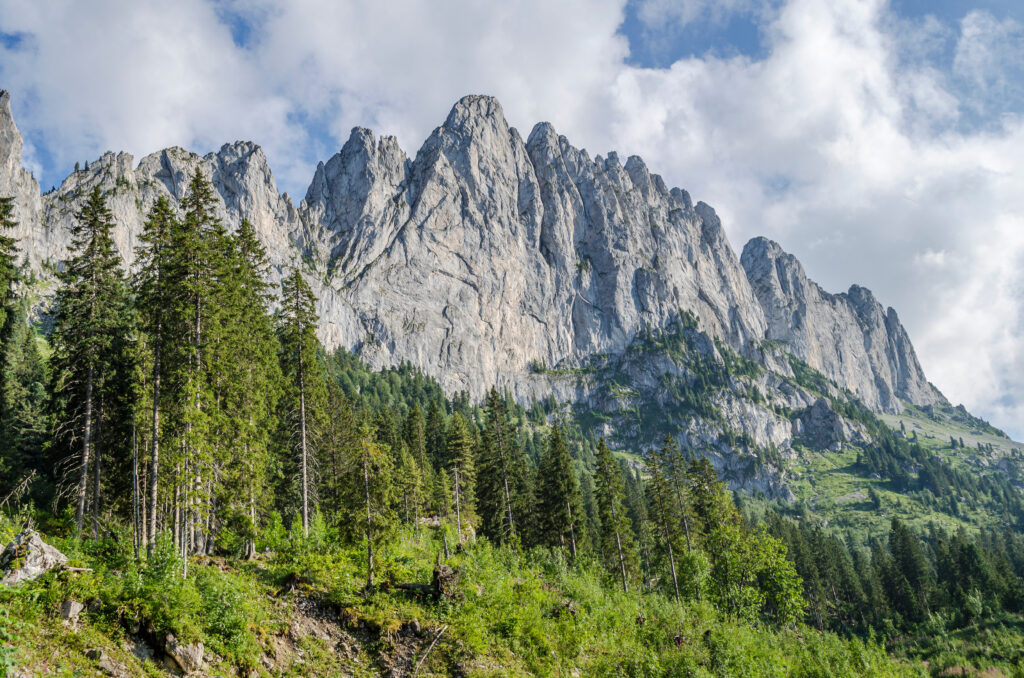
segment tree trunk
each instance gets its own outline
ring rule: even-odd
[[[93,490],[92,513],[93,522],[92,529],[93,537],[98,539],[99,531],[99,518],[101,499],[101,491],[102,469],[101,463],[102,455],[102,446],[98,446],[96,442],[100,436],[103,417],[103,400],[101,396],[97,401],[96,424],[96,429],[94,437],[93,450],[93,459],[94,477]]]
[[[180,465],[175,471],[175,477],[172,502],[172,542],[176,551],[180,549],[180,538],[181,534],[180,529],[181,519],[180,500],[181,496],[180,487]]]
[[[247,554],[247,559],[254,560],[256,553],[255,541],[256,535],[256,511],[254,493],[254,489],[250,483],[249,494],[249,501],[251,528],[252,533],[248,541]]]
[[[94,380],[94,366],[90,363],[87,375],[82,452],[82,465],[80,473],[76,513],[76,536],[80,536],[83,525],[88,486],[88,480],[90,461],[90,454],[92,442],[92,407]]]
[[[300,405],[301,482],[302,504],[302,516],[304,537],[308,537],[309,520],[308,495],[308,473],[307,440],[304,383],[304,372],[301,331],[299,335],[298,360],[298,370]]]
[[[161,341],[160,339],[161,324],[158,320],[156,331],[156,339],[154,346],[152,430],[149,488],[150,498],[150,514],[148,518],[148,552],[151,556],[156,538],[157,522],[159,457],[159,409],[160,387]]]
[[[680,597],[672,543],[670,531],[666,520],[662,525],[668,553],[676,601],[680,603]],[[666,509],[664,499],[658,491],[659,505],[663,519],[666,515]]]
[[[671,573],[673,582],[676,601],[678,604],[680,601],[680,596],[674,557],[671,540],[667,538],[666,542],[668,551]]]
[[[140,550],[143,545],[144,537],[142,530],[142,524],[140,518],[140,497],[139,474],[138,453],[135,423],[135,414],[133,410],[132,417],[132,511],[134,555],[138,559]]]
[[[505,455],[504,442],[501,432],[501,428],[500,424],[496,422],[496,426],[499,434],[497,443],[502,475],[503,491],[505,507],[509,526],[509,531],[510,537],[515,537],[515,530],[514,521],[510,498]]]
[[[577,556],[577,551],[574,527],[574,523],[571,510],[571,504],[567,499],[567,507],[568,511],[571,546],[573,558],[575,560]]]
[[[621,572],[622,582],[624,593],[628,593],[627,573],[625,564],[620,532],[616,528],[615,535]],[[611,512],[613,521],[617,524],[617,520],[614,500],[611,503]]]
[[[461,545],[463,543],[460,496],[458,467],[457,465],[454,469],[455,489],[455,494],[457,514],[457,524],[458,540]]]
[[[369,470],[368,459],[364,450],[363,464],[364,486],[367,524],[366,528],[367,546],[367,589],[372,590],[374,583],[373,539],[372,536],[372,517],[369,484]]]

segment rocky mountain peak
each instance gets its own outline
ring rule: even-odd
[[[616,152],[592,158],[546,123],[534,125],[527,142],[506,122],[500,102],[489,96],[464,96],[411,160],[394,139],[357,126],[337,154],[319,164],[301,206],[281,195],[261,147],[242,140],[203,156],[175,147],[145,156],[134,168],[131,155],[109,153],[67,178],[58,190],[40,200],[38,187],[20,167],[21,143],[5,92],[0,98],[0,180],[16,188],[26,252],[39,271],[66,256],[70,223],[87,187],[103,186],[119,226],[115,237],[121,253],[131,261],[148,207],[161,194],[181,201],[197,167],[211,178],[220,199],[218,213],[230,230],[247,217],[269,250],[276,284],[287,269],[304,261],[319,298],[322,341],[358,352],[375,367],[409,362],[438,378],[446,388],[480,395],[495,384],[526,398],[566,386],[532,370],[531,365],[577,367],[596,355],[621,354],[644,328],[664,326],[688,311],[698,319],[701,330],[753,358],[762,339],[785,341],[793,353],[855,393],[874,409],[897,410],[900,397],[922,405],[942,398],[924,378],[906,334],[893,310],[884,311],[868,290],[854,286],[846,294],[830,295],[808,279],[798,260],[769,239],[752,239],[738,260],[716,211],[679,188],[670,188],[635,155],[622,162]],[[560,398],[584,397],[563,389]]]
[[[443,126],[448,131],[469,135],[478,134],[485,130],[502,131],[508,131],[508,126],[501,104],[495,97],[484,95],[467,95],[460,99],[452,108]]]
[[[14,120],[11,109],[9,92],[5,90],[0,90],[0,193],[7,195],[13,192],[11,189],[21,169],[23,145],[23,139]]]
[[[759,236],[747,243],[740,258],[749,282],[761,306],[767,326],[766,339],[786,342],[794,355],[857,395],[864,403],[875,410],[899,412],[901,399],[918,404],[944,402],[943,396],[927,381],[905,331],[892,308],[885,312],[871,291],[858,285],[852,285],[847,293],[830,294],[808,278],[800,262],[777,243]]]

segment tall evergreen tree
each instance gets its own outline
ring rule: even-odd
[[[350,509],[348,524],[351,529],[366,540],[367,556],[367,589],[373,589],[375,578],[375,554],[378,550],[378,545],[386,538],[393,526],[394,519],[392,507],[394,498],[393,467],[389,451],[377,442],[375,433],[369,424],[363,423],[360,427],[356,446],[351,452],[347,467],[348,485],[347,493],[348,497],[347,505]]]
[[[123,347],[122,340],[127,332],[127,289],[119,257],[112,240],[113,218],[100,187],[94,187],[72,225],[72,255],[59,277],[61,285],[56,296],[56,316],[53,337],[53,391],[57,432],[68,445],[77,474],[77,485],[74,493],[76,532],[81,533],[87,502],[91,464],[96,466],[93,499],[94,524],[98,517],[100,493],[100,450],[96,427],[103,419],[102,397],[106,385],[113,382],[116,372],[128,362],[127,356],[115,353]]]
[[[447,425],[446,417],[437,400],[432,399],[429,403],[425,423],[425,446],[427,456],[435,470],[447,468],[447,447],[445,436]]]
[[[551,427],[548,447],[539,466],[536,487],[537,537],[540,544],[551,546],[570,546],[573,556],[577,555],[576,537],[583,514],[582,498],[569,450],[563,436],[560,423],[556,422]]]
[[[244,219],[230,242],[228,276],[226,280],[222,317],[221,368],[224,374],[219,391],[219,409],[222,413],[224,431],[232,442],[223,461],[222,502],[234,516],[244,516],[248,555],[254,555],[258,507],[266,503],[271,463],[271,447],[276,425],[276,412],[281,389],[282,377],[277,354],[278,344],[269,310],[270,286],[267,280],[269,265],[265,249],[259,241],[250,222]]]
[[[516,536],[516,525],[513,505],[511,476],[514,464],[513,458],[520,453],[517,449],[505,402],[493,386],[488,394],[485,406],[486,418],[481,451],[480,478],[481,482],[477,490],[479,507],[483,519],[482,523],[483,533],[490,538],[500,542]]]
[[[160,451],[161,430],[160,415],[162,404],[161,384],[165,377],[166,365],[164,361],[168,338],[165,314],[172,300],[166,275],[172,235],[178,230],[177,220],[169,201],[161,195],[152,207],[140,236],[142,244],[137,250],[136,301],[143,329],[146,334],[151,355],[152,367],[149,379],[151,410],[149,438],[150,442],[149,485],[148,489],[149,511],[146,517],[143,541],[152,549],[156,536],[159,503]]]
[[[647,487],[651,519],[657,525],[660,539],[668,562],[675,599],[678,603],[681,599],[676,562],[676,545],[680,531],[679,527],[681,523],[675,501],[674,489],[670,478],[666,473],[666,464],[661,450],[653,449],[648,453],[647,467],[650,478]]]
[[[224,294],[229,276],[229,238],[216,212],[217,202],[212,185],[198,167],[190,180],[188,191],[182,203],[183,218],[173,221],[167,251],[167,262],[161,273],[167,280],[168,300],[164,315],[166,335],[174,339],[162,348],[161,365],[167,364],[168,400],[173,407],[174,434],[173,485],[173,529],[175,542],[184,557],[193,553],[199,546],[211,519],[213,479],[217,472],[218,456],[230,442],[222,428],[217,409],[219,393],[225,379],[219,360],[225,325],[222,314],[228,306]],[[187,574],[188,557],[182,560]]]
[[[456,412],[452,417],[446,437],[448,445],[447,457],[449,461],[453,495],[455,503],[459,543],[463,542],[463,535],[466,528],[475,533],[477,506],[477,481],[475,440],[468,423],[461,413]]]
[[[43,361],[37,348],[35,333],[28,321],[28,300],[24,294],[19,296],[14,289],[19,276],[16,260],[18,251],[15,239],[4,234],[17,227],[13,217],[13,198],[0,198],[0,492],[22,481],[27,473],[42,470],[39,457],[45,431],[45,371]]]
[[[621,469],[602,437],[598,442],[596,476],[597,498],[601,528],[601,552],[605,562],[610,571],[618,571],[621,577],[623,591],[628,593],[628,582],[635,559],[632,534],[624,506],[625,493]]]
[[[289,426],[299,467],[299,492],[303,530],[308,535],[314,454],[314,425],[321,411],[325,387],[323,370],[316,356],[319,345],[315,332],[319,318],[316,313],[314,294],[297,268],[283,283],[281,322],[282,369],[290,387],[288,400],[289,410]]]
[[[33,471],[45,476],[46,469],[41,454],[47,431],[46,408],[47,395],[46,388],[47,379],[45,362],[37,346],[37,336],[28,321],[29,304],[26,298],[15,299],[5,324],[0,331],[0,493],[5,493]]]

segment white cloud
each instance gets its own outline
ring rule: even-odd
[[[240,137],[263,143],[281,183],[302,193],[316,161],[335,149],[357,123],[396,135],[411,154],[459,96],[473,92],[496,94],[524,135],[537,120],[550,120],[578,146],[642,155],[652,170],[718,208],[737,250],[751,235],[766,234],[800,257],[810,274],[831,290],[863,283],[900,312],[928,375],[955,401],[1024,435],[1024,312],[1024,124],[1012,105],[1020,89],[1021,25],[973,11],[952,27],[933,18],[911,21],[897,17],[883,0],[788,0],[780,5],[734,0],[725,3],[648,1],[640,7],[640,18],[680,27],[696,20],[721,21],[727,12],[745,12],[763,22],[767,57],[687,58],[661,70],[628,66],[628,43],[616,32],[624,17],[624,0],[512,0],[506,3],[426,2],[222,0],[216,8],[258,22],[246,45],[240,48],[207,2],[51,2],[45,9],[12,0],[0,0],[4,32],[24,31],[28,48],[0,50],[0,83],[22,98],[20,126],[44,137],[62,164],[121,147],[140,155],[174,143],[206,150]],[[956,48],[952,69],[940,57],[947,45]],[[986,124],[965,124],[973,116]]]
[[[1024,73],[1024,25],[1011,18],[999,20],[987,12],[975,10],[968,13],[961,22],[961,34],[956,46],[953,64],[953,74],[963,79],[970,91],[964,104],[983,113],[994,103],[1024,100],[1024,84],[1020,81]]]

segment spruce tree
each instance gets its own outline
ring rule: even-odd
[[[601,553],[606,565],[610,571],[620,573],[623,591],[628,593],[629,572],[633,569],[634,556],[633,537],[624,506],[625,493],[621,469],[602,437],[597,447],[596,489],[601,531]]]
[[[213,375],[217,365],[217,346],[221,338],[224,283],[228,276],[228,263],[225,257],[227,234],[216,212],[217,203],[212,185],[197,167],[182,204],[183,218],[174,221],[167,249],[167,262],[161,274],[167,279],[168,300],[163,316],[169,341],[163,348],[160,365],[167,364],[167,396],[173,408],[174,436],[171,476],[173,490],[172,511],[175,543],[183,556],[184,570],[187,574],[187,556],[197,549],[212,506],[212,486],[218,446],[227,445],[228,439],[213,439],[219,432],[215,389],[222,381]]]
[[[58,434],[69,444],[71,466],[77,470],[77,486],[74,492],[76,533],[81,533],[87,503],[91,465],[95,465],[93,503],[94,527],[98,518],[100,494],[100,463],[102,451],[96,429],[104,420],[102,401],[106,386],[114,382],[117,371],[129,362],[127,355],[117,353],[125,348],[122,340],[127,332],[127,289],[119,257],[112,240],[113,218],[99,187],[95,187],[78,213],[72,227],[72,254],[59,278],[61,283],[55,299],[56,315],[53,336],[53,384],[55,419]]]
[[[0,197],[0,492],[19,483],[30,472],[43,470],[39,456],[45,431],[45,373],[43,361],[36,345],[36,335],[28,321],[29,306],[27,296],[15,294],[15,284],[19,277],[16,262],[18,251],[15,239],[4,234],[17,226],[13,216],[13,199]]]
[[[223,373],[218,394],[224,432],[233,443],[223,448],[228,453],[223,460],[224,472],[221,503],[234,515],[244,515],[248,555],[254,555],[258,508],[266,503],[271,469],[271,449],[282,382],[282,376],[277,354],[278,344],[269,310],[270,286],[267,280],[269,265],[264,247],[260,243],[250,222],[244,220],[230,241],[229,264],[223,299],[219,363]]]
[[[389,534],[394,520],[392,505],[394,496],[393,469],[389,451],[378,443],[372,426],[364,423],[359,429],[358,440],[348,464],[348,504],[350,511],[350,526],[366,540],[367,556],[367,590],[373,590],[375,578],[375,555],[379,545]]]
[[[516,449],[514,435],[504,400],[493,387],[488,394],[485,406],[486,422],[483,434],[480,469],[480,483],[477,489],[478,503],[482,518],[482,531],[489,538],[499,542],[516,537],[516,525],[513,505],[511,476],[514,465],[514,458],[521,453]]]
[[[471,532],[475,532],[477,505],[477,476],[475,459],[476,455],[474,437],[465,418],[458,412],[452,416],[446,437],[448,446],[446,455],[450,464],[451,485],[455,503],[458,531],[458,540],[462,544],[464,531],[468,527]]]
[[[28,321],[29,304],[27,298],[16,299],[0,334],[0,492],[5,493],[34,471],[44,477],[48,470],[42,461],[42,450],[47,431],[46,405],[47,401],[45,362],[37,346],[37,336]]]
[[[288,406],[288,420],[298,467],[300,507],[304,534],[308,535],[312,483],[311,478],[314,468],[314,425],[319,419],[325,392],[323,370],[316,356],[319,343],[315,334],[318,321],[313,293],[297,268],[283,283],[280,338],[282,370],[289,385]]]
[[[432,399],[429,404],[425,424],[424,434],[425,438],[425,449],[428,459],[435,470],[448,468],[447,445],[445,438],[445,433],[447,429],[447,423],[446,418],[439,405],[437,400]]]
[[[172,299],[166,274],[172,236],[178,228],[176,216],[167,198],[161,195],[152,207],[140,236],[142,246],[137,249],[136,301],[143,330],[147,336],[152,365],[149,377],[149,395],[151,411],[149,436],[150,446],[148,499],[149,511],[146,517],[143,541],[151,550],[156,538],[159,496],[161,422],[160,415],[162,404],[161,384],[165,377],[166,367],[165,356],[168,339],[166,313]]]
[[[675,599],[678,603],[681,600],[675,556],[676,552],[675,544],[680,531],[679,527],[681,523],[675,500],[675,493],[671,480],[666,473],[666,464],[661,450],[653,449],[648,454],[647,467],[650,478],[647,487],[650,517],[657,527],[667,557]]]
[[[556,422],[551,427],[548,447],[539,466],[536,487],[537,537],[540,544],[555,547],[569,545],[574,558],[577,554],[576,536],[583,513],[582,498],[569,450],[563,436],[560,423]]]

